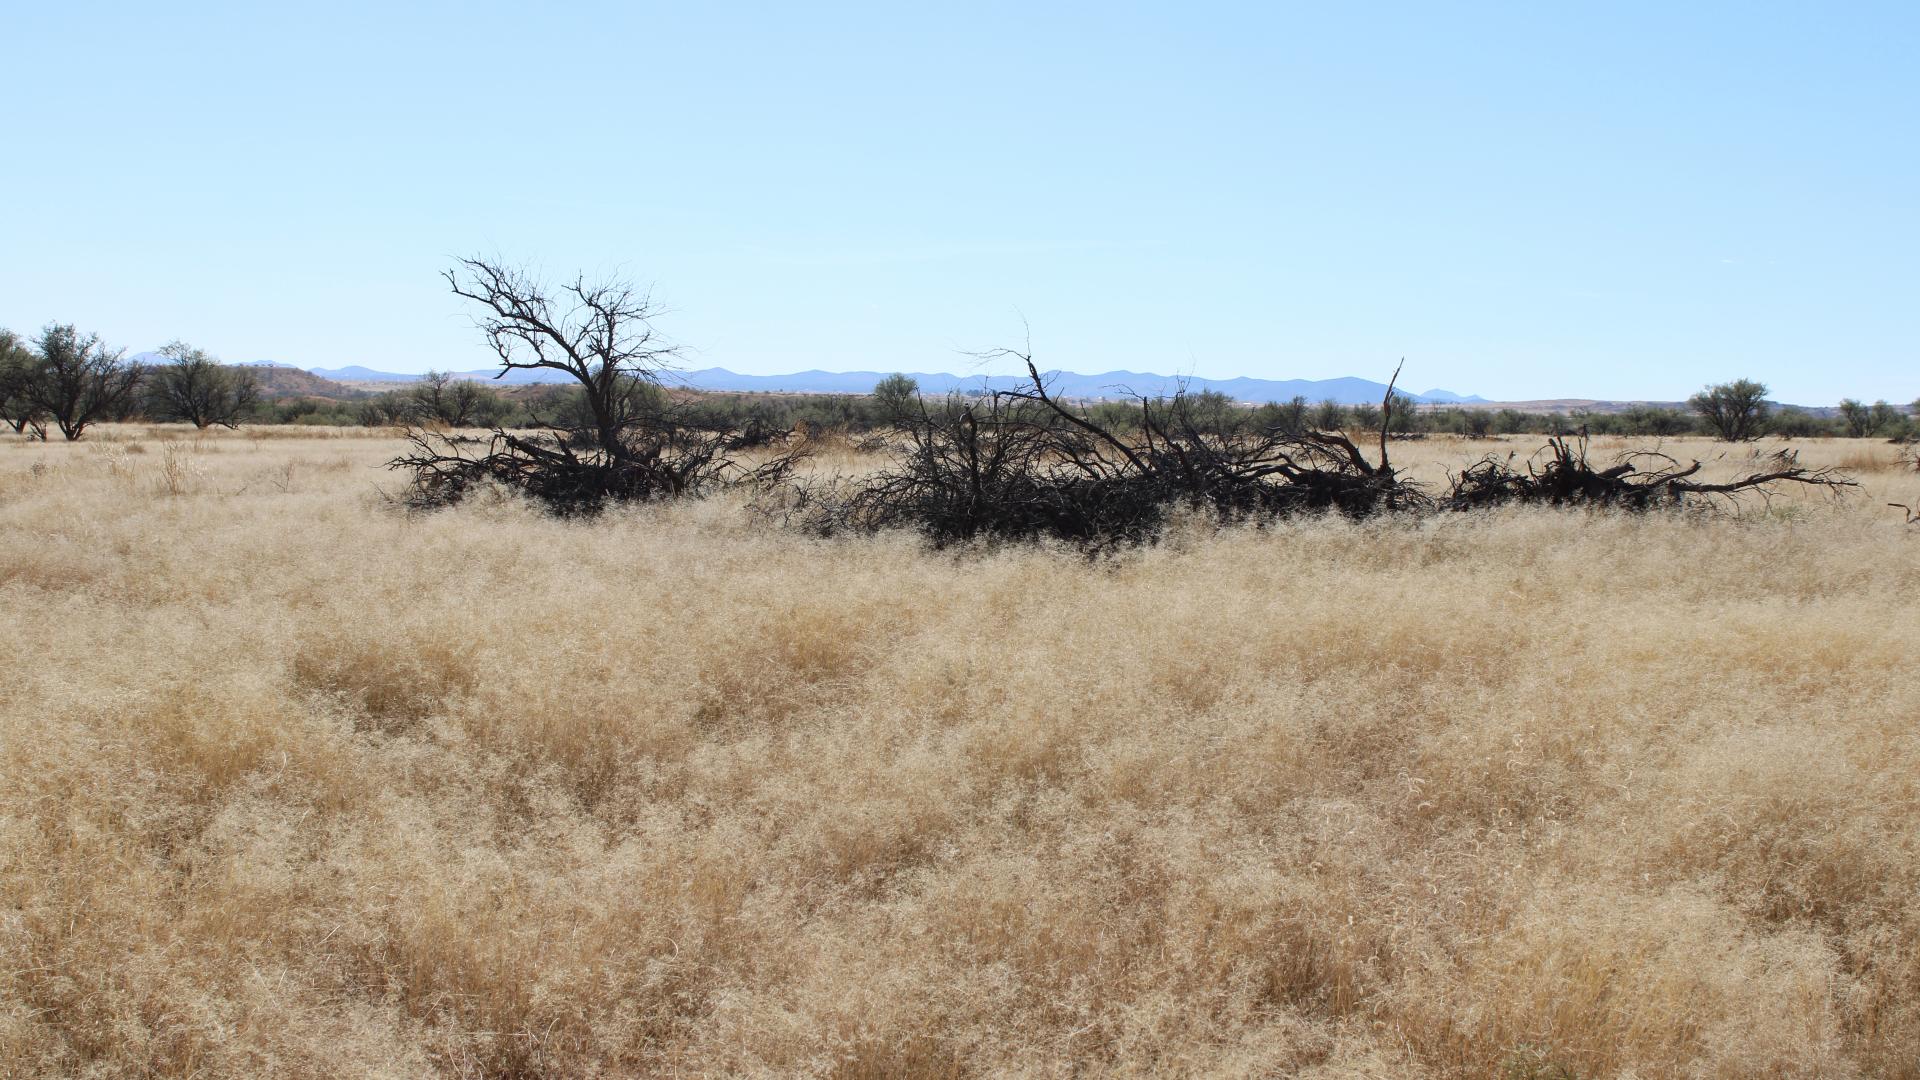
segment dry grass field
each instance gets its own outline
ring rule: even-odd
[[[1098,563],[1061,551],[933,552],[907,538],[814,540],[756,523],[729,499],[556,522],[504,497],[412,519],[382,504],[397,439],[287,428],[216,435],[140,426],[100,429],[79,445],[0,443],[0,1076],[779,1076],[1920,1077],[1920,534],[1882,504],[1920,500],[1920,480],[1879,443],[1809,442],[1803,460],[1858,469],[1864,488],[1838,504],[1795,494],[1733,520],[1529,510],[1361,524],[1321,519],[1262,530],[1183,527],[1160,546]],[[1436,438],[1396,451],[1430,479],[1489,447]],[[1748,451],[1683,442],[1728,473]]]

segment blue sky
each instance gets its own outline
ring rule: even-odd
[[[768,373],[804,369],[963,370],[963,352],[1031,339],[1046,366],[1275,378],[1385,375],[1405,355],[1408,384],[1504,397],[1679,398],[1709,381],[1756,376],[1789,402],[1920,395],[1920,3],[1579,4],[597,5],[13,5],[0,19],[7,160],[0,174],[0,327],[74,321],[136,351],[180,337],[227,358],[410,371],[484,366],[482,346],[437,274],[456,253],[496,254],[559,274],[615,271],[652,284],[689,365]]]

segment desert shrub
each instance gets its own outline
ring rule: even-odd
[[[1445,409],[1433,414],[1429,418],[1432,430],[1460,435],[1470,439],[1486,438],[1494,432],[1494,417],[1488,410],[1456,407]]]
[[[1722,440],[1732,442],[1750,441],[1765,431],[1771,410],[1766,398],[1768,388],[1763,384],[1746,378],[1707,387],[1689,398],[1689,407],[1699,414]]]
[[[138,408],[137,395],[145,369],[125,357],[125,349],[110,350],[96,334],[82,335],[72,324],[52,324],[44,328],[35,343],[19,393],[26,410],[22,415],[48,417],[68,442],[80,439],[93,423],[129,418]]]
[[[918,381],[904,374],[894,373],[878,381],[872,390],[871,397],[875,407],[884,417],[905,416],[919,397]]]
[[[1528,416],[1520,411],[1504,407],[1494,414],[1494,431],[1501,435],[1523,433],[1531,430]]]
[[[253,423],[273,425],[297,425],[313,427],[390,426],[396,422],[383,411],[376,414],[369,412],[369,402],[378,399],[352,400],[301,397],[268,401],[257,405],[249,418]]]
[[[1822,437],[1836,434],[1834,424],[1803,409],[1783,408],[1769,418],[1768,427],[1770,433],[1783,439]]]
[[[1623,435],[1669,437],[1688,433],[1696,428],[1693,419],[1680,411],[1650,406],[1634,406],[1619,416],[1619,430]]]
[[[1284,403],[1270,402],[1256,408],[1250,422],[1256,428],[1266,430],[1278,430],[1290,432],[1300,432],[1310,428],[1309,407],[1304,397],[1296,396]]]
[[[427,371],[418,382],[401,393],[398,409],[391,414],[391,420],[402,422],[410,420],[456,428],[499,424],[512,410],[496,389],[467,378],[461,378],[446,372]]]
[[[205,351],[175,340],[159,350],[170,362],[151,369],[148,379],[146,412],[154,419],[189,423],[202,430],[215,425],[236,429],[260,400],[256,376],[249,368],[225,366]]]
[[[1906,416],[1883,399],[1869,406],[1855,399],[1843,399],[1838,406],[1840,424],[1846,436],[1852,438],[1867,438],[1900,433],[1906,426]]]

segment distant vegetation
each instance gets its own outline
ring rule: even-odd
[[[577,385],[497,385],[443,372],[428,372],[419,381],[383,391],[360,389],[289,367],[224,365],[201,350],[177,341],[160,350],[167,364],[138,364],[69,324],[54,324],[32,339],[0,328],[0,416],[14,431],[40,435],[49,428],[75,439],[98,420],[158,420],[220,425],[261,424],[539,428],[588,408]],[[1402,396],[1392,410],[1392,437],[1531,435],[1715,436],[1723,439],[1845,437],[1909,441],[1920,437],[1920,400],[1907,406],[1845,399],[1833,410],[1812,411],[1770,403],[1765,384],[1741,379],[1704,388],[1682,407],[1639,405],[1619,411],[1576,409],[1558,412],[1464,405],[1420,405]],[[857,435],[887,428],[920,390],[912,377],[895,374],[882,379],[868,395],[671,390],[676,401],[701,425],[749,430],[835,430]],[[1379,406],[1293,398],[1285,402],[1239,403],[1218,391],[1200,390],[1183,396],[1201,411],[1244,410],[1252,428],[1308,428],[1377,435],[1384,415]],[[1138,433],[1141,420],[1137,401],[1088,402],[1088,415],[1114,431]]]

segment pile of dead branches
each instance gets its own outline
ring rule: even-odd
[[[1261,520],[1298,512],[1329,510],[1357,516],[1432,505],[1419,488],[1396,475],[1388,460],[1384,433],[1377,464],[1341,433],[1255,426],[1248,410],[1199,408],[1185,394],[1166,400],[1139,398],[1140,433],[1123,436],[1054,396],[1028,353],[1000,353],[1020,359],[1029,371],[1027,386],[970,400],[952,399],[906,411],[897,422],[901,444],[892,465],[839,490],[806,489],[801,520],[819,532],[912,528],[940,545],[981,538],[1062,540],[1094,549],[1149,541],[1159,534],[1170,511],[1183,506],[1223,521]]]
[[[1007,393],[970,400],[941,401],[901,420],[893,464],[840,490],[811,492],[805,522],[818,532],[913,529],[940,545],[982,538],[1011,539],[1053,538],[1093,546],[1143,541],[1161,526],[1164,508],[1137,479],[1097,461],[1080,433],[1064,426],[1053,413]]]
[[[1761,469],[1727,482],[1713,483],[1695,479],[1704,467],[1698,459],[1684,465],[1674,457],[1654,451],[1632,451],[1600,467],[1589,461],[1587,439],[1554,437],[1519,469],[1508,459],[1486,458],[1451,478],[1450,491],[1440,502],[1448,510],[1467,510],[1511,504],[1608,507],[1639,511],[1657,508],[1707,507],[1732,503],[1748,493],[1767,499],[1776,484],[1791,483],[1831,489],[1855,487],[1855,482],[1834,470],[1801,467],[1793,451],[1781,451],[1769,457]]]
[[[1133,471],[1146,479],[1163,500],[1210,512],[1223,521],[1246,520],[1306,511],[1332,510],[1356,517],[1429,506],[1429,499],[1417,486],[1397,475],[1390,463],[1384,430],[1375,464],[1344,434],[1306,429],[1254,428],[1250,412],[1239,412],[1225,423],[1204,423],[1179,395],[1168,401],[1141,401],[1141,441],[1131,448],[1115,439],[1114,450],[1132,455]]]
[[[578,432],[514,433],[496,429],[484,438],[413,430],[406,435],[413,450],[387,464],[412,473],[399,502],[410,510],[430,510],[458,503],[485,485],[494,484],[524,493],[560,516],[592,515],[612,502],[643,501],[699,495],[729,485],[761,486],[784,480],[797,457],[794,453],[773,454],[756,467],[743,464],[732,455],[740,446],[739,434],[665,423],[651,429],[623,432],[613,451],[599,445],[597,438]]]

